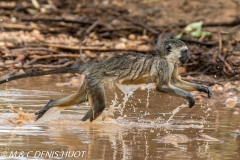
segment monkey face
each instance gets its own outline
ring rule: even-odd
[[[185,49],[181,50],[181,55],[179,59],[182,64],[186,63],[188,61],[190,57],[188,53],[188,49]]]
[[[165,44],[164,48],[164,52],[167,58],[173,62],[178,63],[186,63],[190,57],[188,53],[188,48],[185,44],[185,43],[179,40],[173,40]]]

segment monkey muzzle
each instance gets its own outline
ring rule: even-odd
[[[189,54],[187,52],[183,52],[181,55],[181,57],[179,59],[182,64],[188,63],[187,62],[190,58]]]

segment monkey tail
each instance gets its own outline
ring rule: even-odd
[[[87,68],[83,66],[85,65],[81,66],[83,67],[73,68],[72,67],[60,68],[51,70],[43,71],[31,72],[23,74],[22,74],[8,78],[5,79],[0,81],[0,84],[4,83],[18,79],[28,77],[40,76],[45,75],[53,74],[70,73],[80,73],[80,74]]]

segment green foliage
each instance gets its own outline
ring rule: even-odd
[[[194,22],[187,25],[182,32],[178,34],[175,38],[179,39],[182,38],[183,34],[186,33],[190,33],[191,36],[195,38],[198,38],[202,36],[206,36],[211,35],[211,32],[206,31],[202,31],[202,28],[203,22],[201,21],[197,22]]]

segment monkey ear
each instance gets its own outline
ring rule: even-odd
[[[166,55],[167,53],[167,55],[171,52],[172,46],[170,44],[166,44],[164,47],[164,51]]]

